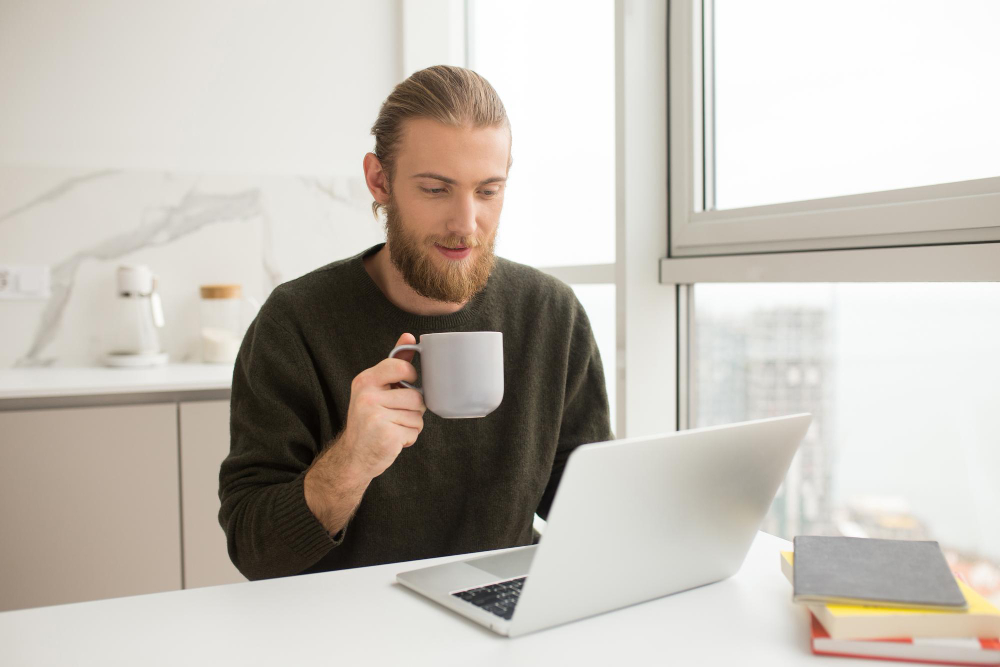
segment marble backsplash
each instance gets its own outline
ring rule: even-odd
[[[122,263],[148,264],[157,276],[166,322],[160,333],[162,347],[174,362],[200,362],[199,317],[199,285],[211,283],[240,283],[246,295],[263,301],[275,286],[336,259],[350,256],[383,239],[382,227],[370,214],[370,196],[361,176],[309,176],[205,174],[107,170],[80,171],[35,166],[0,166],[0,264],[48,264],[51,272],[51,297],[45,300],[0,300],[0,367],[93,366],[107,350],[115,325],[116,269]]]

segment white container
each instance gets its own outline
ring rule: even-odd
[[[242,296],[242,289],[240,285],[205,285],[200,287],[201,297],[201,333],[202,358],[205,363],[231,363],[235,361],[247,327],[259,308],[259,304],[251,298]]]
[[[118,367],[142,367],[166,364],[169,356],[161,350],[158,330],[164,326],[164,320],[161,302],[156,287],[156,279],[149,267],[142,265],[121,265],[117,271],[117,286],[118,298],[115,304],[115,312],[108,322],[109,349],[102,359],[106,365]]]

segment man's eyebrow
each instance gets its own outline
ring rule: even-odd
[[[425,172],[412,176],[412,178],[428,178],[441,181],[445,183],[454,185],[458,182],[453,179],[435,173]]]
[[[455,180],[436,173],[424,172],[412,176],[412,178],[428,178],[441,181],[445,183],[453,185],[458,184]],[[499,176],[496,176],[480,181],[479,185],[483,185],[498,182],[502,183],[506,181],[506,177]]]

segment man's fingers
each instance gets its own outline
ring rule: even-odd
[[[415,344],[416,340],[414,336],[410,333],[403,333],[397,341],[395,346],[407,344]]]
[[[380,397],[382,405],[388,409],[415,411],[421,414],[426,410],[422,395],[417,390],[406,388],[393,389],[383,393]]]
[[[410,429],[415,429],[419,432],[423,426],[423,418],[421,413],[415,411],[403,410],[391,410],[388,418],[393,424]]]
[[[412,428],[401,426],[400,428],[404,438],[402,446],[404,448],[412,446],[416,441],[420,433],[421,429],[417,428]]]
[[[401,345],[412,344],[416,343],[415,337],[409,333],[403,333],[397,341],[394,347],[397,347]],[[414,356],[415,352],[411,350],[400,351],[394,357],[409,362],[411,362]]]
[[[410,363],[398,358],[386,358],[367,371],[370,383],[375,386],[382,387],[397,383],[403,380],[411,382],[416,382],[417,378],[417,373],[415,367]]]
[[[385,425],[384,437],[390,442],[403,448],[408,447],[415,443],[422,429],[419,427],[413,427],[401,424],[391,422]]]

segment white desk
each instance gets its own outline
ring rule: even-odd
[[[843,667],[886,664],[882,662],[812,656],[808,647],[807,613],[791,603],[791,588],[780,572],[779,549],[790,549],[789,542],[760,533],[740,573],[726,581],[514,639],[502,638],[394,583],[397,572],[450,558],[93,602],[0,613],[0,665],[330,665],[358,667],[364,665],[502,665],[506,667],[584,665],[836,665]]]

